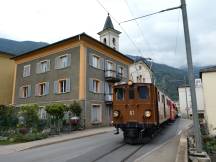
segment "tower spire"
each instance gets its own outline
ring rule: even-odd
[[[119,34],[122,32],[120,32],[114,28],[111,18],[109,13],[108,13],[103,29],[103,30],[98,33],[100,36],[100,41],[110,47],[115,49],[116,50],[120,49],[119,48]]]

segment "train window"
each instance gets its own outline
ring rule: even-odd
[[[149,96],[149,88],[146,86],[139,86],[138,89],[139,98],[142,99],[147,99]]]
[[[124,98],[124,92],[123,88],[117,88],[115,89],[116,95],[116,100],[123,100]]]
[[[134,99],[135,97],[134,91],[134,87],[130,87],[129,90],[129,99]]]

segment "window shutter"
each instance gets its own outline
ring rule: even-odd
[[[36,84],[35,87],[35,96],[39,96],[39,84]]]
[[[41,73],[41,65],[39,61],[36,65],[36,73]]]
[[[91,53],[89,53],[89,65],[93,66],[93,58]]]
[[[67,79],[66,80],[66,92],[70,92],[70,78],[69,78]]]
[[[68,65],[66,66],[70,66],[71,64],[71,54],[68,54],[67,57],[68,61]]]
[[[19,90],[19,97],[22,98],[23,98],[23,87],[20,87]]]
[[[100,81],[100,93],[104,93],[104,82]]]
[[[50,60],[47,60],[47,71],[50,71]]]
[[[54,81],[54,94],[58,94],[58,81]]]
[[[55,60],[55,69],[59,69],[60,67],[60,61],[59,57],[56,57]]]
[[[100,58],[99,61],[99,65],[100,67],[99,66],[100,69],[104,70],[104,58]]]
[[[93,92],[93,79],[91,78],[89,78],[89,91]]]
[[[49,94],[49,82],[46,82],[45,85],[45,95]]]
[[[28,96],[26,97],[30,97],[31,95],[31,85],[28,85]]]

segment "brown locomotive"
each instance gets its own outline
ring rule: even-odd
[[[177,111],[174,103],[154,85],[150,83],[133,83],[130,81],[126,84],[120,84],[113,86],[114,95],[113,96],[113,123],[117,130],[117,135],[118,133],[119,127],[123,132],[125,142],[130,144],[143,143],[148,139],[158,130],[161,125],[169,120],[175,120],[176,115]]]

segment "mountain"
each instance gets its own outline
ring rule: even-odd
[[[10,53],[17,55],[19,55],[26,52],[48,45],[48,43],[42,42],[25,41],[17,41],[1,38],[0,39],[0,51],[2,51]]]
[[[152,69],[154,78],[156,82],[155,82],[159,89],[165,93],[173,100],[178,100],[178,87],[182,85],[188,84],[187,77],[187,73],[185,69],[180,69],[176,68],[163,64],[161,64],[153,62],[145,61]],[[126,55],[129,56],[131,58],[136,61],[137,60],[141,59],[143,57],[137,56]],[[186,82],[185,84],[185,79],[183,78],[186,78]]]

